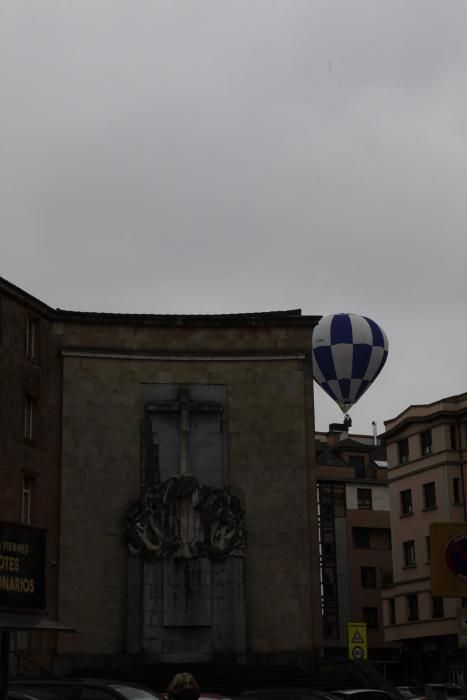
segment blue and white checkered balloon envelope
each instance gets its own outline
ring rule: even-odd
[[[341,313],[322,318],[315,328],[312,339],[313,361],[313,375],[318,384],[335,400],[343,412],[347,413],[371,385],[381,371],[386,361],[388,353],[388,341],[386,335],[379,325],[370,319],[356,314]]]

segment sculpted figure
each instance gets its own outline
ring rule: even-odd
[[[205,486],[200,486],[196,478],[189,473],[171,477],[164,482],[146,490],[143,494],[140,502],[130,510],[126,522],[126,532],[129,549],[132,554],[139,554],[150,560],[159,559],[164,557],[187,558],[205,556],[215,559],[222,559],[228,556],[244,556],[246,533],[244,518],[245,514],[238,499],[230,494],[229,490],[215,489]]]
[[[211,558],[222,559],[228,556],[244,556],[246,533],[244,519],[244,512],[238,499],[232,496],[229,491],[212,490],[207,495],[203,510],[203,516],[205,531],[205,543],[204,550]]]

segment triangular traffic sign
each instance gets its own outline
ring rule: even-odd
[[[359,631],[357,630],[354,635],[352,641],[352,643],[363,643],[363,639]]]

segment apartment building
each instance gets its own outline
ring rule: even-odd
[[[386,457],[384,449],[373,435],[349,435],[345,424],[331,424],[328,433],[316,433],[322,599],[324,654],[329,658],[345,658],[347,654],[347,625],[351,622],[366,622],[367,628],[369,659],[377,664],[387,673],[398,659],[398,648],[384,641],[381,595],[381,588],[391,577],[391,541]]]
[[[403,681],[417,684],[450,680],[456,682],[463,680],[464,650],[459,650],[457,642],[457,612],[462,603],[460,599],[435,597],[431,595],[430,575],[431,567],[439,564],[431,561],[429,529],[431,522],[461,522],[465,521],[464,457],[467,441],[467,393],[423,405],[412,405],[396,417],[385,422],[384,442],[387,450],[394,581],[383,591],[385,640],[400,643],[402,664]]]
[[[1,575],[20,570],[20,558],[14,557],[15,566],[7,567],[5,563],[12,552],[11,533],[20,538],[38,537],[45,542],[45,551],[38,574],[44,587],[43,607],[33,619],[43,627],[41,632],[24,628],[24,620],[8,614],[7,602],[19,606],[13,590],[13,584],[19,585],[17,576],[2,577],[0,609],[2,625],[11,624],[12,632],[10,642],[12,672],[23,658],[32,659],[41,666],[49,666],[56,649],[56,635],[53,629],[57,611],[59,495],[61,369],[50,321],[52,311],[48,306],[12,284],[0,279],[0,478],[2,487],[0,491],[1,551],[3,564]],[[28,577],[31,571],[32,564],[25,563]],[[30,604],[35,605],[32,594]]]

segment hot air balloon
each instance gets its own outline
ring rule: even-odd
[[[388,341],[386,335],[377,323],[366,317],[355,314],[340,313],[322,318],[315,328],[312,339],[313,361],[313,375],[318,384],[335,400],[343,412],[347,413],[371,385],[381,371],[386,361],[388,353]]]

